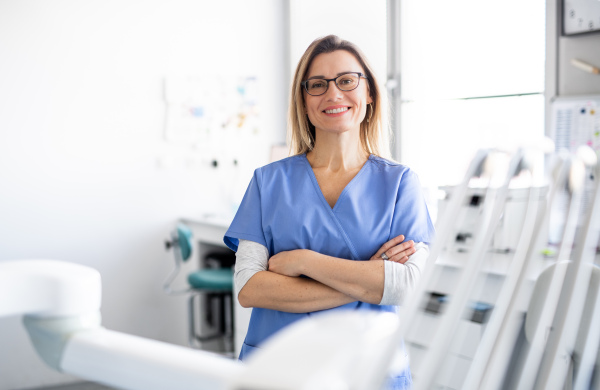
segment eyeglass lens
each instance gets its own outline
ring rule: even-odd
[[[334,80],[338,88],[343,91],[350,91],[356,88],[359,84],[359,80],[360,78],[358,74],[345,74],[338,77]],[[309,79],[306,84],[306,88],[308,93],[315,96],[324,94],[327,90],[329,84],[327,80],[323,79]]]

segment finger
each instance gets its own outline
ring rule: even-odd
[[[409,256],[410,256],[416,252],[416,249],[413,247],[409,248],[406,248],[408,249],[401,251],[390,257],[390,260],[393,261],[399,262],[403,259],[406,259],[404,261],[408,260]]]
[[[383,245],[379,250],[374,256],[375,257],[380,257],[382,253],[386,252],[391,248],[401,243],[404,239],[404,235],[398,235],[400,236],[395,237],[387,242],[383,244]]]
[[[406,255],[409,255],[415,252],[409,250],[414,249],[414,241],[410,240],[397,245],[387,251],[386,254],[390,257],[391,257],[403,252],[407,252]]]

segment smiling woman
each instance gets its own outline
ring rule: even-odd
[[[293,81],[289,112],[289,131],[295,155],[257,169],[236,215],[224,238],[225,243],[236,252],[235,286],[240,305],[253,308],[247,335],[239,359],[244,360],[262,346],[264,341],[283,328],[318,311],[357,310],[393,312],[415,285],[428,253],[428,245],[433,237],[433,228],[416,174],[407,167],[384,158],[390,148],[382,139],[387,127],[383,121],[381,97],[375,75],[361,51],[351,43],[332,35],[313,41],[299,61]],[[406,369],[389,378],[388,388],[407,389],[411,383],[410,371]]]
[[[366,114],[366,106],[373,101],[369,94],[369,88],[367,83],[360,84],[360,77],[364,72],[359,62],[350,52],[343,50],[338,50],[330,53],[322,53],[315,57],[308,72],[309,78],[302,83],[306,90],[305,103],[305,109],[311,124],[315,127],[315,132],[324,133],[320,136],[325,139],[325,134],[332,133],[339,134],[354,129],[360,129],[360,125]],[[339,75],[336,77],[327,79],[324,75]],[[335,88],[329,88],[329,82],[335,82]],[[339,83],[343,85],[340,89]]]
[[[371,66],[359,48],[349,42],[324,39],[313,42],[299,62],[293,79],[289,121],[292,151],[299,154],[306,153],[314,148],[317,129],[323,133],[321,143],[328,142],[329,136],[325,136],[330,130],[355,128],[357,132],[351,132],[344,137],[357,136],[361,139],[356,145],[361,146],[366,154],[372,153],[389,158],[389,129],[384,122],[382,98],[376,78]],[[334,80],[335,88],[328,87]],[[337,113],[324,111],[341,110]],[[344,118],[333,119],[340,115]],[[368,106],[369,113],[366,119]]]

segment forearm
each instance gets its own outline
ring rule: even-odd
[[[317,281],[304,278],[292,277],[281,275],[268,271],[260,271],[253,275],[241,289],[238,296],[240,304],[244,307],[253,307],[264,308],[288,312],[301,313],[323,310],[340,306],[355,301],[355,299]]]
[[[347,260],[324,255],[311,251],[306,251],[303,255],[303,260],[301,263],[301,273],[315,280],[356,300],[375,304],[379,304],[382,298],[384,282],[384,260],[357,261]]]
[[[392,261],[375,260],[365,261],[352,261],[323,255],[310,251],[301,251],[299,255],[300,259],[297,263],[299,267],[298,272],[320,282],[357,300],[374,304],[389,305],[400,305],[414,288],[419,279],[429,253],[427,244],[419,243],[415,247],[416,252],[409,256],[407,261],[403,263]]]
[[[269,255],[267,248],[253,241],[240,240],[238,250],[236,254],[235,277],[234,276],[236,294],[241,305],[245,307],[256,307],[272,309],[289,312],[307,312],[332,308],[354,301],[355,300],[318,282],[304,278],[290,277],[267,271]]]

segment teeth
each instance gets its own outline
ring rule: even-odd
[[[331,110],[326,110],[325,112],[329,114],[334,114],[343,112],[348,110],[348,107],[342,107],[344,108],[339,108]]]

